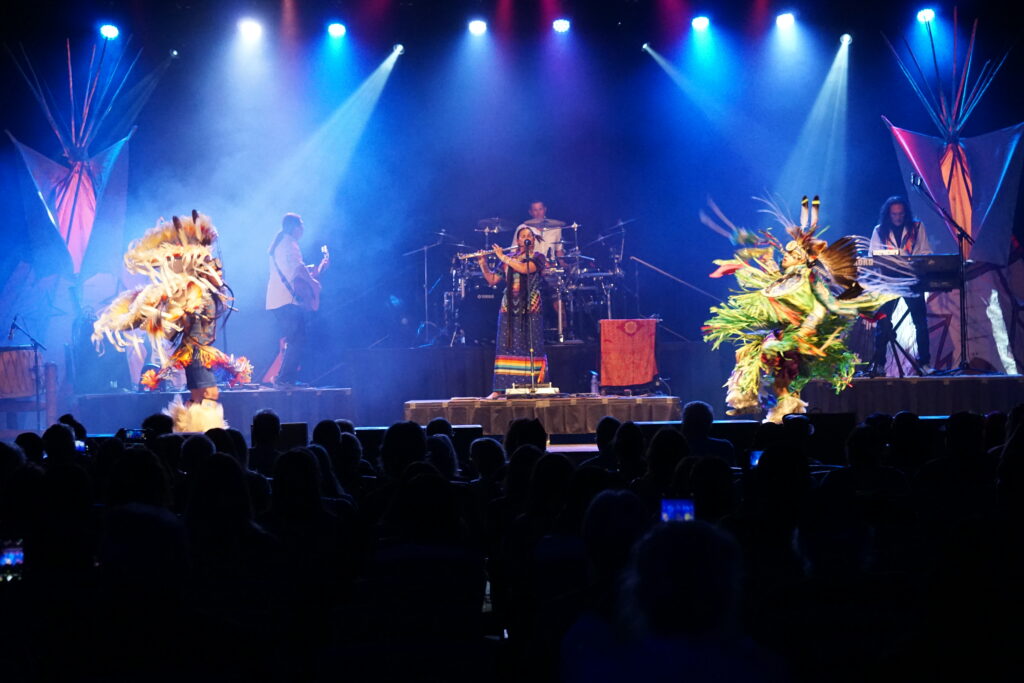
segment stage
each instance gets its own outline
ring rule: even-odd
[[[920,415],[948,415],[962,411],[984,413],[997,410],[1007,412],[1017,404],[1024,402],[1024,377],[1017,375],[967,375],[950,377],[856,378],[850,387],[837,395],[828,382],[820,380],[811,381],[800,394],[809,404],[809,411],[817,413],[853,413],[860,420],[875,412],[894,413],[901,411],[910,411]]]
[[[351,388],[306,388],[287,390],[260,388],[222,390],[220,397],[228,424],[238,429],[248,437],[252,416],[261,409],[275,410],[282,422],[308,422],[310,432],[318,420],[348,418],[353,415],[353,397]],[[176,394],[186,399],[188,393],[166,392],[129,393],[91,394],[78,396],[72,413],[94,434],[113,433],[123,427],[134,428],[139,426],[145,417],[162,411]]]
[[[551,398],[466,399],[407,401],[405,405],[405,418],[424,425],[432,418],[443,417],[453,424],[477,424],[482,426],[484,435],[504,435],[511,420],[518,418],[539,418],[549,434],[593,434],[600,419],[608,414],[624,422],[678,421],[682,415],[679,396],[582,396],[578,397]]]

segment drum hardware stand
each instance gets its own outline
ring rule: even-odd
[[[45,410],[42,406],[42,377],[40,371],[39,353],[40,349],[47,350],[45,346],[43,345],[21,326],[17,321],[17,315],[12,322],[8,340],[13,339],[14,331],[19,331],[28,339],[33,350],[34,362],[35,395],[36,403],[36,430],[41,432],[41,413]]]
[[[649,263],[635,256],[630,256],[630,259],[676,282],[692,289],[720,303],[725,303],[722,299],[708,292]]]
[[[965,242],[974,245],[975,241],[956,221],[945,207],[938,202],[923,183],[923,177],[911,171],[910,183],[922,196],[931,207],[941,216],[948,226],[954,229],[957,239],[959,259],[959,312],[960,334],[960,360],[957,367],[947,371],[934,373],[941,376],[970,374],[968,356],[968,333],[967,329],[968,319],[966,304],[966,264],[967,260]]]

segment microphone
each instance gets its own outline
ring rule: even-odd
[[[532,246],[533,245],[533,241],[529,239],[525,239],[527,240],[524,240],[524,244],[528,247]]]
[[[9,330],[8,339],[9,341],[13,340],[14,334],[17,328],[17,314],[13,319]]]

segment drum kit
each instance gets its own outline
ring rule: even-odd
[[[625,243],[625,226],[635,220],[619,221],[600,236],[580,246],[580,224],[544,219],[527,223],[537,235],[537,250],[544,251],[549,263],[542,273],[544,309],[545,341],[549,343],[581,343],[596,336],[599,318],[613,318],[613,295],[623,282],[622,260]],[[473,230],[481,234],[484,248],[479,251],[457,254],[450,260],[450,287],[444,294],[444,320],[446,341],[449,345],[494,343],[498,310],[504,285],[490,286],[477,265],[477,258],[485,257],[492,271],[501,268],[492,247],[501,234],[512,234],[516,228],[497,217],[481,219]],[[607,259],[600,260],[608,267],[599,267],[598,258],[584,254],[583,250],[598,245],[606,247]]]

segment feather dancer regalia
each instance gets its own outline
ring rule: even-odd
[[[891,299],[909,294],[914,279],[885,277],[857,266],[857,252],[867,246],[863,237],[844,236],[831,244],[817,238],[819,199],[802,198],[800,224],[789,220],[774,201],[759,198],[768,207],[762,210],[778,219],[791,239],[784,245],[772,235],[770,229],[756,233],[734,226],[712,201],[708,204],[714,215],[701,211],[701,220],[709,227],[730,239],[735,247],[735,258],[713,261],[718,267],[710,277],[735,276],[740,288],[721,305],[710,308],[712,316],[703,326],[704,338],[717,350],[724,342],[736,346],[736,364],[726,384],[729,415],[766,412],[765,421],[780,422],[786,414],[806,412],[807,403],[800,399],[800,390],[812,379],[828,380],[838,393],[849,385],[860,358],[846,346],[845,336],[860,314],[870,312]]]
[[[130,347],[141,355],[143,341],[137,331],[147,334],[160,357],[162,368],[145,372],[141,381],[148,390],[156,390],[172,371],[185,368],[195,359],[231,385],[251,382],[252,364],[244,357],[229,356],[213,346],[216,320],[230,309],[230,291],[223,279],[222,264],[213,251],[218,234],[209,217],[192,210],[191,217],[180,218],[175,215],[169,223],[163,220],[130,245],[123,261],[128,272],[145,275],[151,283],[121,293],[99,316],[94,325],[92,340],[98,347],[104,338],[121,352]],[[170,340],[170,353],[163,340]]]

